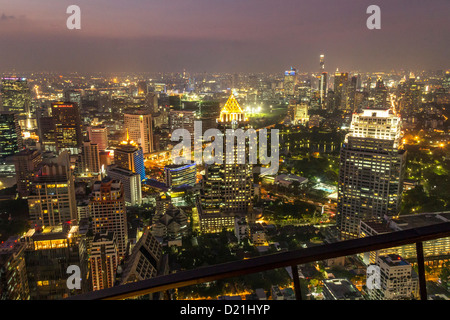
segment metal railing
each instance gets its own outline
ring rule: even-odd
[[[197,269],[183,271],[123,285],[79,295],[72,296],[66,299],[72,300],[125,299],[187,286],[250,274],[279,268],[288,267],[292,268],[295,295],[297,300],[301,300],[300,285],[298,275],[298,265],[323,260],[411,244],[416,244],[420,296],[421,300],[427,300],[423,247],[423,242],[450,236],[450,222],[438,224],[362,238],[355,239],[302,249],[277,253],[238,261],[203,267]]]

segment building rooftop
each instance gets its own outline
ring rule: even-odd
[[[323,281],[324,286],[333,297],[334,299],[338,300],[357,299],[361,299],[362,295],[351,282],[346,279],[329,279]]]
[[[385,263],[390,266],[403,266],[410,265],[409,263],[400,256],[396,254],[391,254],[384,256],[380,256],[379,259],[380,259]]]

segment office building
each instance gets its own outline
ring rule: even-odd
[[[334,86],[335,104],[336,108],[340,109],[341,110],[345,109],[346,103],[345,105],[346,100],[347,84],[349,75],[345,72],[342,72],[336,71],[334,75]]]
[[[29,196],[32,191],[32,185],[34,174],[42,160],[42,154],[38,150],[24,149],[17,153],[14,158],[15,170],[16,175],[17,179],[17,190],[20,197],[25,198]]]
[[[393,232],[428,226],[450,221],[450,212],[436,212],[434,213],[425,213],[405,215],[390,217],[386,217],[383,219],[374,219],[361,221],[359,233],[359,237],[366,237]],[[442,267],[445,262],[450,260],[450,237],[445,237],[437,239],[423,242],[423,249],[426,265],[434,265]],[[383,255],[396,254],[407,260],[413,260],[417,257],[415,244],[401,246],[388,248],[376,251],[367,252],[360,255],[365,264],[375,264],[379,256]]]
[[[294,111],[294,116],[293,123],[295,124],[299,124],[306,125],[309,121],[308,108],[308,104],[304,103],[299,103],[301,104],[296,104]]]
[[[358,237],[358,231],[361,220],[376,218],[380,219],[386,216],[397,216],[401,201],[406,152],[401,149],[401,119],[389,110],[365,110],[361,113],[353,115],[350,130],[346,136],[341,150],[338,189],[337,224],[341,234],[341,239]]]
[[[99,152],[104,151],[108,148],[108,131],[107,127],[103,126],[89,126],[87,129],[89,139],[92,143],[97,144]]]
[[[389,255],[379,256],[377,260],[376,264],[380,269],[380,288],[373,287],[368,289],[368,295],[371,300],[405,300],[416,299],[419,297],[418,278],[410,263],[397,254],[390,254]]]
[[[28,116],[31,111],[31,94],[30,90],[28,86],[28,82],[26,78],[12,77],[2,78],[2,86],[1,93],[2,99],[3,111],[7,111],[12,112],[22,117],[24,116]]]
[[[345,279],[328,279],[323,281],[323,294],[325,300],[364,300],[364,299],[361,293],[349,280]]]
[[[9,156],[13,155],[22,149],[22,137],[17,114],[10,112],[6,111],[4,112],[0,112],[0,158],[5,158]]]
[[[295,91],[298,80],[297,70],[291,66],[290,70],[285,71],[284,76],[284,81],[283,85],[284,91],[285,96],[293,96],[295,95]]]
[[[374,108],[381,109],[386,109],[387,105],[387,93],[388,95],[387,89],[381,77],[379,77],[376,82],[376,85],[374,91]]]
[[[189,131],[191,135],[191,139],[193,137],[194,131],[195,111],[183,110],[170,110],[169,115],[169,129],[171,133],[175,130],[178,129],[185,129]]]
[[[75,196],[75,191],[73,178],[67,166],[56,164],[46,164],[39,168],[34,177],[32,184],[32,191],[28,198],[28,203],[30,219],[33,225],[37,227],[50,226],[56,226],[68,221],[77,219],[77,212]]]
[[[142,180],[146,179],[143,150],[137,143],[130,139],[127,134],[127,140],[121,142],[121,144],[114,151],[114,164],[121,168],[126,169],[139,174]]]
[[[113,287],[115,282],[118,264],[119,261],[117,244],[114,232],[107,231],[104,233],[96,233],[92,241],[89,259],[92,283],[92,290],[95,291]]]
[[[168,270],[167,265],[167,259],[163,259],[162,249],[161,245],[151,233],[148,229],[142,236],[134,247],[131,254],[125,264],[121,277],[121,284],[139,281],[156,277],[158,275],[162,275],[166,274]]]
[[[55,131],[56,147],[59,153],[60,151],[67,150],[72,154],[78,154],[83,142],[82,138],[82,126],[79,107],[76,103],[56,102],[51,104],[52,116],[55,127]]]
[[[97,233],[114,232],[117,239],[117,244],[119,255],[119,259],[123,259],[126,255],[128,243],[128,229],[123,186],[121,181],[107,177],[100,181],[96,181],[93,186],[89,204],[89,210],[93,223],[93,232]]]
[[[138,81],[137,85],[138,89],[138,95],[141,96],[145,96],[148,92],[148,87],[146,81]]]
[[[326,72],[322,72],[319,77],[319,91],[318,89],[319,95],[319,103],[323,109],[325,105],[328,88],[327,89],[328,83],[328,73]]]
[[[139,174],[126,169],[121,168],[116,165],[112,165],[107,167],[106,172],[108,176],[115,180],[119,180],[122,182],[124,190],[124,197],[126,204],[132,206],[141,205],[142,199],[141,178]]]
[[[184,165],[168,165],[164,167],[164,171],[165,183],[168,188],[177,188],[185,186],[193,187],[196,183],[197,176],[196,163]]]
[[[47,227],[39,229],[30,229],[20,240],[26,245],[25,254],[25,262],[27,270],[27,276],[31,300],[59,300],[77,294],[87,293],[90,289],[90,281],[87,281],[88,267],[88,258],[87,253],[86,234],[82,233],[75,221],[69,221],[57,226]],[[81,274],[81,289],[69,289],[67,285],[68,276],[67,268],[72,265],[79,266]]]
[[[128,131],[127,134],[131,140],[139,144],[143,151],[144,155],[153,152],[153,136],[152,119],[152,115],[150,111],[146,110],[133,110],[132,112],[128,111],[129,112],[124,113],[124,128]]]
[[[27,271],[25,261],[25,246],[22,242],[18,241],[17,237],[12,237],[0,244],[0,300],[29,300],[30,296],[27,277]]]
[[[82,151],[80,157],[80,168],[79,173],[83,175],[95,175],[93,176],[99,175],[101,171],[100,160],[98,145],[93,143],[90,141],[84,141],[82,147]]]
[[[234,228],[234,216],[239,215],[246,215],[253,210],[253,198],[254,194],[253,181],[253,165],[246,160],[245,164],[238,163],[236,154],[239,152],[248,155],[249,153],[249,144],[248,140],[244,146],[239,145],[235,146],[234,163],[227,163],[226,158],[226,146],[224,143],[222,164],[216,163],[206,165],[201,196],[201,205],[198,205],[198,212],[200,219],[200,223],[204,230],[217,230],[221,231],[221,225],[231,230]],[[232,94],[222,109],[220,115],[219,125],[223,132],[228,128],[245,128],[248,120],[238,103],[233,94]],[[238,150],[239,147],[244,147],[246,150]]]

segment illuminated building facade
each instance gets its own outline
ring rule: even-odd
[[[80,174],[99,175],[101,170],[100,161],[98,145],[89,141],[83,141],[82,152],[80,156],[81,159],[80,164]]]
[[[386,216],[395,216],[398,212],[401,201],[406,152],[400,149],[401,131],[401,119],[389,110],[365,110],[360,114],[353,114],[352,123],[341,150],[338,190],[337,225],[343,239],[358,237],[358,231],[361,220],[376,218],[380,219]]]
[[[30,296],[27,277],[27,272],[25,262],[25,245],[15,237],[11,237],[7,241],[0,243],[0,300],[28,300]]]
[[[119,260],[126,256],[128,241],[128,229],[124,194],[123,185],[121,181],[106,177],[101,181],[97,181],[94,183],[89,204],[89,210],[93,223],[93,232],[97,233],[114,232],[117,239],[117,244],[119,255]]]
[[[90,281],[86,281],[88,272],[88,262],[86,239],[86,234],[80,232],[79,227],[74,221],[70,221],[58,226],[46,227],[41,230],[30,229],[20,240],[26,245],[25,254],[25,260],[27,271],[27,277],[30,293],[31,300],[59,300],[73,295],[90,292]],[[76,265],[80,267],[81,275],[81,289],[68,289],[67,283],[68,275],[65,270],[71,265]]]
[[[170,110],[169,115],[169,126],[170,132],[172,132],[177,129],[185,129],[189,131],[191,135],[191,137],[193,137],[194,131],[195,111],[183,110]]]
[[[22,149],[22,137],[21,132],[18,121],[18,117],[14,112],[0,112],[0,158],[4,158],[13,155],[17,152]]]
[[[124,128],[128,131],[129,139],[130,139],[138,143],[141,147],[144,154],[148,154],[154,151],[153,148],[153,136],[152,119],[152,115],[150,111],[142,110],[136,110],[129,113],[124,113]]]
[[[319,102],[322,107],[322,109],[325,103],[327,94],[328,78],[328,73],[323,71],[319,77]]]
[[[114,232],[107,232],[103,233],[96,233],[92,241],[89,259],[92,283],[92,290],[94,291],[109,288],[114,286],[118,264],[118,249]]]
[[[156,239],[148,229],[142,236],[134,247],[131,254],[127,260],[122,275],[121,284],[139,281],[152,278],[167,272],[167,260],[163,259],[162,248],[161,244]]]
[[[77,210],[76,205],[74,183],[73,178],[68,168],[59,164],[43,165],[35,175],[32,185],[32,191],[28,198],[28,203],[30,219],[33,225],[37,227],[50,226],[56,226],[67,221],[73,220],[77,218]]]
[[[32,184],[34,172],[38,167],[42,160],[42,156],[40,152],[36,150],[24,149],[15,155],[14,159],[16,178],[17,176],[17,189],[20,197],[25,198],[32,192]]]
[[[197,172],[195,163],[191,164],[183,165],[168,165],[164,167],[165,179],[166,186],[170,188],[177,188],[183,186],[195,186],[196,182],[196,176]]]
[[[339,109],[344,109],[346,105],[345,102],[345,94],[346,96],[348,77],[349,77],[348,73],[344,73],[337,71],[336,71],[334,75],[334,86],[335,102],[335,106]]]
[[[103,151],[107,149],[108,145],[108,129],[104,126],[91,126],[87,128],[89,139],[92,143],[97,144],[99,151]]]
[[[146,179],[145,169],[144,162],[144,157],[142,148],[138,146],[138,144],[131,140],[127,134],[127,140],[122,142],[114,151],[114,164],[121,168],[126,169],[139,174],[142,180]]]
[[[284,76],[284,81],[283,85],[285,96],[294,96],[295,94],[295,89],[298,81],[297,70],[292,67],[290,68],[292,69],[285,71]]]
[[[398,231],[407,230],[413,228],[421,227],[450,221],[450,212],[436,212],[434,213],[425,213],[388,217],[385,219],[374,219],[361,221],[359,233],[359,237],[368,237]],[[423,250],[426,264],[442,266],[444,262],[449,261],[450,257],[450,237],[447,237],[423,242]],[[407,260],[412,259],[416,259],[416,244],[411,244],[402,246],[388,248],[376,251],[367,252],[361,255],[363,262],[366,264],[376,263],[379,256],[392,254],[396,254]]]
[[[68,150],[72,154],[78,154],[82,144],[82,126],[79,109],[76,103],[56,102],[51,104],[52,113],[52,117],[55,124],[55,131],[56,147],[58,151]]]
[[[31,111],[31,94],[30,90],[28,86],[28,82],[26,78],[9,77],[7,78],[2,78],[2,85],[1,94],[2,98],[3,110],[12,112],[20,116],[27,116]]]
[[[411,265],[411,264],[400,256],[395,254],[390,254],[388,255],[379,256],[377,260],[376,265],[380,267],[380,289],[374,288],[368,290],[368,295],[371,300],[406,300],[414,298],[419,299],[419,292],[418,277]]]
[[[223,164],[215,163],[206,166],[201,197],[201,209],[199,210],[200,224],[205,226],[204,230],[217,230],[221,231],[221,225],[230,229],[234,228],[234,215],[245,215],[253,210],[253,198],[254,194],[253,183],[253,165],[248,161],[244,164],[237,163],[237,152],[249,155],[249,144],[248,142],[243,146],[239,144],[235,145],[234,163],[226,163],[226,152],[223,153]],[[219,126],[224,132],[227,129],[245,128],[248,120],[235,98],[233,93],[228,100],[220,113]],[[245,147],[245,150],[238,150],[239,147]],[[225,144],[223,150],[227,150]]]
[[[122,182],[124,189],[124,198],[126,203],[132,206],[141,205],[142,201],[142,184],[140,175],[129,170],[121,168],[116,165],[112,165],[107,167],[106,171],[108,176],[115,180],[119,180]]]

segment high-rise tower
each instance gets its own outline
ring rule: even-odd
[[[337,225],[342,239],[355,238],[358,234],[359,225],[361,220],[397,215],[401,201],[406,152],[400,148],[401,138],[401,118],[388,110],[380,110],[368,109],[359,114],[353,114],[352,123],[341,150],[338,189],[338,202]]]

